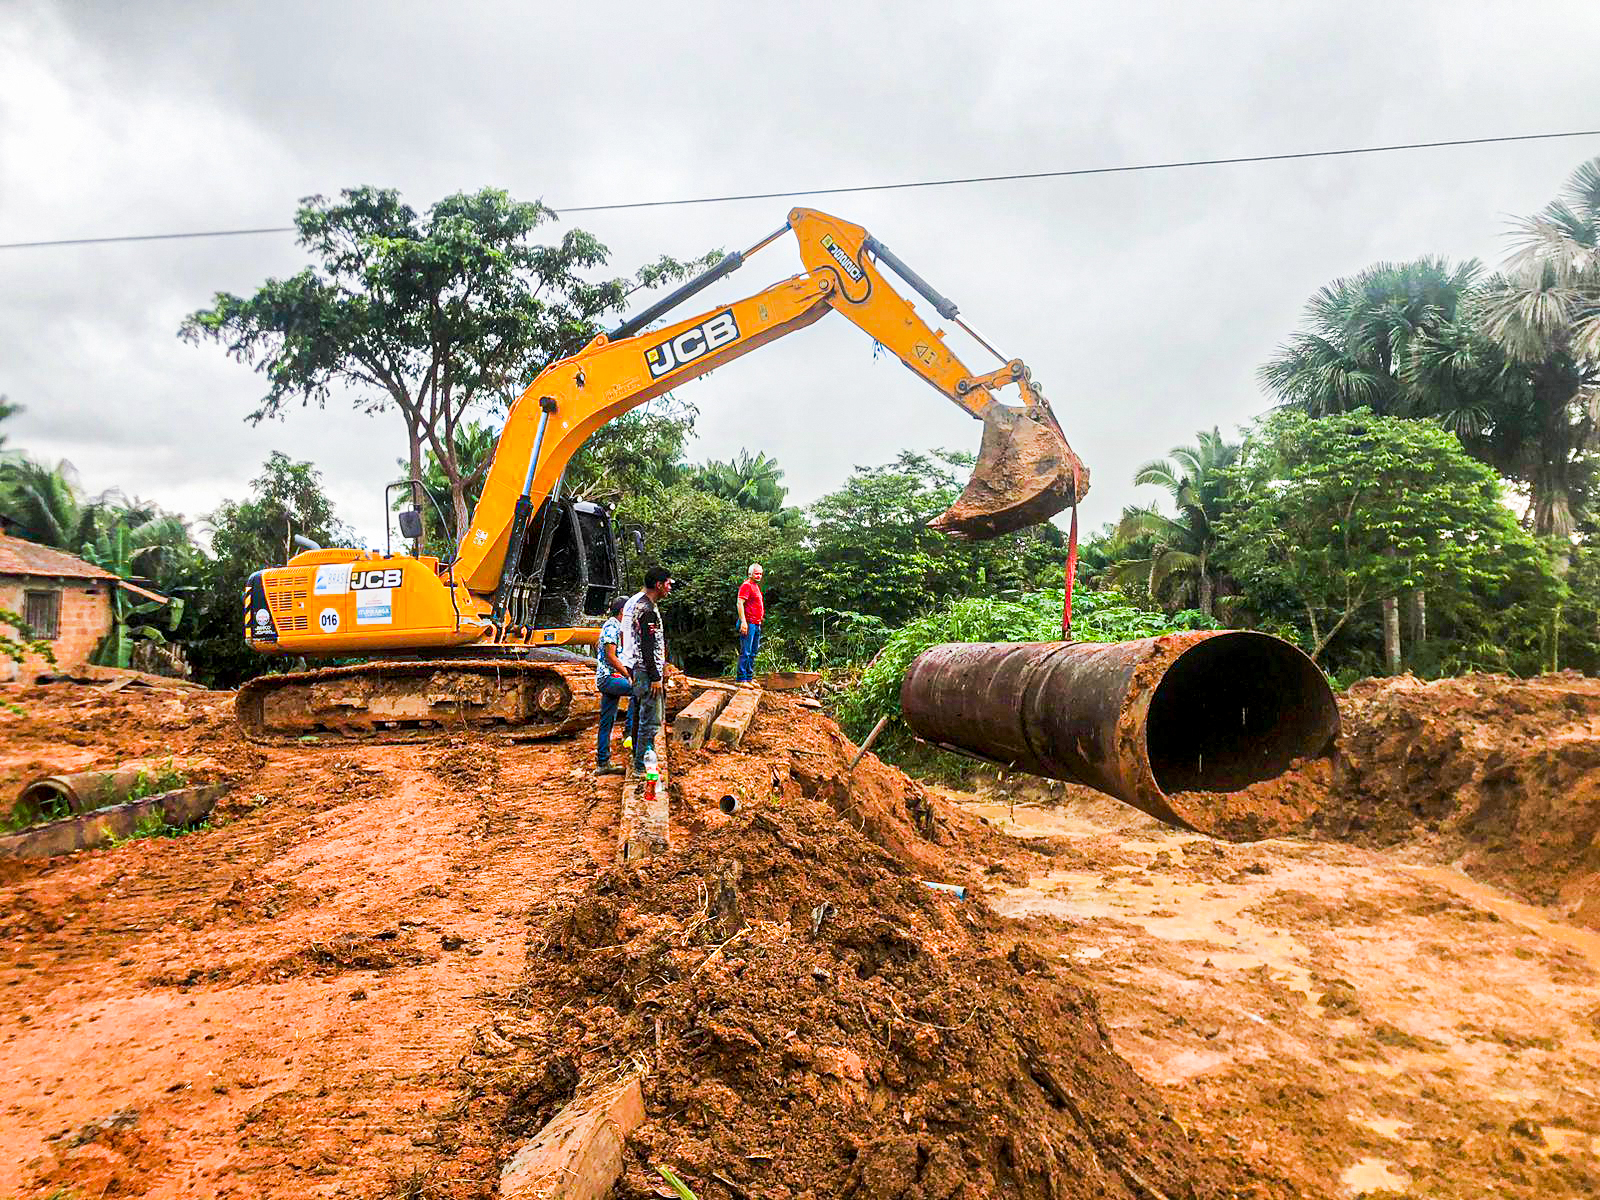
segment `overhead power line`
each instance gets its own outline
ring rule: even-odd
[[[1373,154],[1439,148],[1598,136],[1600,129],[1461,139],[1338,149],[1016,173],[912,181],[694,197],[564,207],[556,210],[562,213],[597,212],[886,191],[1154,171]],[[79,238],[0,243],[0,250],[254,235],[295,231],[295,226]]]

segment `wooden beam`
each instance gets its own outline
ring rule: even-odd
[[[735,747],[740,743],[756,713],[763,692],[757,688],[746,688],[733,696],[723,711],[712,724],[710,734],[711,739]]]
[[[638,861],[666,851],[670,846],[669,820],[670,816],[668,750],[672,740],[663,724],[658,726],[654,743],[659,775],[654,798],[647,801],[645,794],[646,781],[633,770],[632,752],[628,752],[627,771],[623,788],[621,819],[619,823],[619,860],[624,863]]]
[[[796,690],[820,682],[821,672],[789,671],[765,673],[757,678],[763,690],[784,691]]]
[[[673,741],[691,750],[697,750],[704,744],[712,723],[730,699],[730,693],[723,690],[709,689],[704,691],[679,713],[673,722]]]
[[[117,586],[142,598],[165,605],[170,605],[172,601],[170,597],[139,587],[124,579],[118,578],[115,582]]]
[[[637,1077],[597,1094],[575,1099],[555,1115],[532,1140],[524,1144],[502,1168],[498,1190],[502,1200],[605,1200],[622,1174],[624,1138],[642,1123],[645,1117],[641,1087]]]

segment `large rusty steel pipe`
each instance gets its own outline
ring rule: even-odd
[[[1306,655],[1287,641],[1252,631],[1188,632],[1123,643],[1062,643],[944,644],[927,649],[907,669],[901,691],[902,713],[913,732],[926,741],[1016,770],[1086,784],[1171,824],[1231,838],[1268,836],[1286,829],[1294,812],[1253,810],[1249,797],[1229,802],[1223,797],[1284,774],[1292,765],[1328,755],[1339,732],[1339,712],[1324,675]]]

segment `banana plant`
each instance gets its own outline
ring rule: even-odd
[[[149,618],[160,614],[168,631],[176,631],[183,612],[183,601],[177,598],[158,600],[138,598],[123,583],[135,570],[135,561],[162,547],[138,544],[127,525],[118,524],[100,532],[93,543],[84,545],[82,557],[118,576],[111,600],[112,628],[93,654],[92,660],[99,665],[125,668],[130,667],[135,644],[142,640],[165,644],[167,639],[155,623],[133,622],[137,618]]]

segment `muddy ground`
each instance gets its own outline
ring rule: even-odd
[[[1595,683],[1557,676],[1540,691],[1488,679],[1432,695],[1404,681],[1357,692],[1346,708],[1349,770],[1304,836],[1238,847],[1182,835],[1074,788],[1022,800],[929,792],[871,758],[847,777],[849,745],[822,714],[770,697],[742,753],[699,753],[674,762],[674,855],[646,869],[614,870],[618,784],[594,785],[584,741],[526,744],[476,737],[421,744],[247,745],[234,736],[225,696],[50,686],[17,694],[26,715],[0,717],[0,787],[35,771],[172,759],[237,785],[208,830],[0,870],[0,1195],[462,1196],[492,1194],[499,1163],[566,1099],[622,1071],[644,1069],[648,1122],[630,1141],[624,1195],[662,1195],[654,1164],[675,1165],[701,1196],[1549,1196],[1600,1195],[1600,935],[1584,927],[1593,866],[1582,826],[1596,781]],[[966,901],[925,887],[925,879],[967,885]],[[743,802],[732,819],[715,808],[726,793]]]

